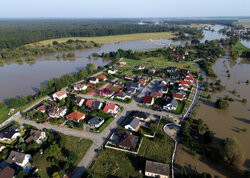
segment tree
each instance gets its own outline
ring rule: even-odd
[[[208,93],[207,99],[210,100],[211,99],[211,95],[209,94]]]
[[[204,135],[205,134],[207,130],[207,126],[206,125],[202,119],[198,119],[198,130],[200,135]]]
[[[243,104],[244,103],[247,103],[247,99],[242,99]]]
[[[64,97],[60,102],[60,105],[63,106],[64,106],[66,102]]]
[[[61,151],[61,150],[57,144],[54,144],[50,145],[50,147],[46,150],[45,155],[46,153],[46,157],[58,156],[58,155]]]
[[[59,45],[58,41],[53,41],[53,43],[52,44],[57,46],[58,45]]]
[[[220,98],[216,100],[215,105],[218,109],[226,109],[228,106],[229,108],[229,106],[228,102]]]
[[[243,163],[244,159],[244,153],[241,145],[236,138],[237,137],[233,137],[231,138],[226,138],[224,142],[224,161],[230,165],[236,166],[240,166]]]
[[[88,74],[92,74],[96,69],[97,67],[95,63],[89,63],[86,65],[86,69]]]

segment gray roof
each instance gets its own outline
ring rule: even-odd
[[[136,117],[146,119],[149,117],[149,114],[144,112],[138,111],[137,113],[136,111],[133,115],[133,117]]]
[[[169,172],[169,165],[167,164],[155,162],[147,160],[146,163],[145,173],[146,172],[148,172],[157,174],[164,175],[168,176]]]
[[[11,152],[8,157],[6,161],[6,162],[10,164],[18,162],[16,163],[22,163],[24,159],[26,154],[24,153],[19,152],[15,151],[11,151]]]
[[[14,134],[18,132],[19,131],[15,131],[17,128],[17,126],[13,125],[11,126],[10,126],[6,128],[1,131],[0,132],[0,138],[6,138],[11,139]]]
[[[90,125],[94,125],[92,126],[97,125],[105,119],[98,117],[96,117],[96,116],[88,120],[88,124]]]
[[[132,128],[137,129],[135,128],[139,125],[140,121],[137,119],[135,118],[131,120],[129,124]]]
[[[171,102],[171,104],[175,107],[179,106],[178,105],[178,101],[176,99],[172,99]]]

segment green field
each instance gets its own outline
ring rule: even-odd
[[[166,39],[171,38],[175,35],[170,32],[158,32],[156,33],[140,33],[121,35],[106,36],[94,37],[76,37],[62,38],[46,40],[35,43],[33,44],[37,45],[41,45],[52,44],[53,41],[64,42],[70,39],[74,40],[93,41],[97,43],[101,43],[103,44],[120,42],[125,41],[143,40],[152,39],[159,39],[163,38]]]
[[[0,107],[0,123],[4,122],[4,121],[10,117],[10,115],[8,115],[10,109],[7,107]]]
[[[238,52],[240,54],[244,51],[249,50],[250,50],[250,49],[245,46],[239,41],[238,41],[234,47],[234,50]]]
[[[60,145],[61,150],[65,150],[64,149],[68,150],[72,152],[76,155],[76,159],[75,161],[71,161],[69,157],[67,158],[61,154],[61,153],[57,155],[56,159],[60,162],[67,162],[72,163],[72,165],[70,171],[74,171],[73,170],[84,156],[92,144],[92,141],[90,140],[81,139],[76,137],[69,136],[61,134]],[[46,156],[39,154],[41,153],[36,153],[33,157],[33,161],[32,165],[38,168],[39,168],[38,175],[39,173],[40,177],[47,178],[52,177],[51,175],[55,172],[59,172],[60,170],[58,163],[51,161],[53,162],[46,160]]]

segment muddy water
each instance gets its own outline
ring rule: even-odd
[[[250,104],[250,84],[246,85],[245,81],[250,79],[250,64],[241,63],[242,59],[238,59],[236,63],[230,63],[226,56],[218,60],[213,67],[213,69],[218,76],[218,77],[222,82],[223,85],[226,85],[226,90],[222,92],[212,94],[212,98],[210,102],[203,101],[198,109],[196,118],[202,118],[208,125],[210,129],[216,133],[217,143],[221,143],[221,141],[227,137],[231,137],[234,136],[241,142],[246,153],[245,155],[246,159],[242,168],[243,169],[250,167]],[[214,107],[214,103],[218,97],[223,97],[227,95],[235,100],[234,102],[230,102],[230,107],[225,110],[219,110]],[[230,70],[231,77],[229,78],[227,77],[226,70]],[[242,98],[246,98],[248,101],[245,105],[242,102]],[[233,95],[231,91],[235,89],[237,91],[237,95]],[[247,129],[247,131],[243,133],[242,129]]]

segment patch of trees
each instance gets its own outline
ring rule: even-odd
[[[194,19],[181,19],[179,20],[168,20],[164,21],[165,23],[172,24],[183,25],[200,24],[219,24],[227,26],[232,26],[233,22],[237,22],[237,20],[221,19],[203,19],[205,20],[197,19],[198,20]]]
[[[4,59],[15,58],[26,57],[25,61],[33,61],[36,59],[33,57],[29,57],[32,56],[39,56],[41,55],[53,53],[65,51],[78,50],[83,49],[96,47],[100,47],[101,45],[92,41],[90,42],[79,40],[68,40],[68,41],[60,43],[56,41],[55,40],[52,44],[44,45],[28,45],[20,47],[13,49],[2,49],[2,51],[0,47],[0,58]],[[64,57],[75,57],[73,53],[69,53]]]
[[[220,98],[216,100],[215,105],[218,109],[225,109],[229,107],[229,103],[225,100],[221,98]]]

